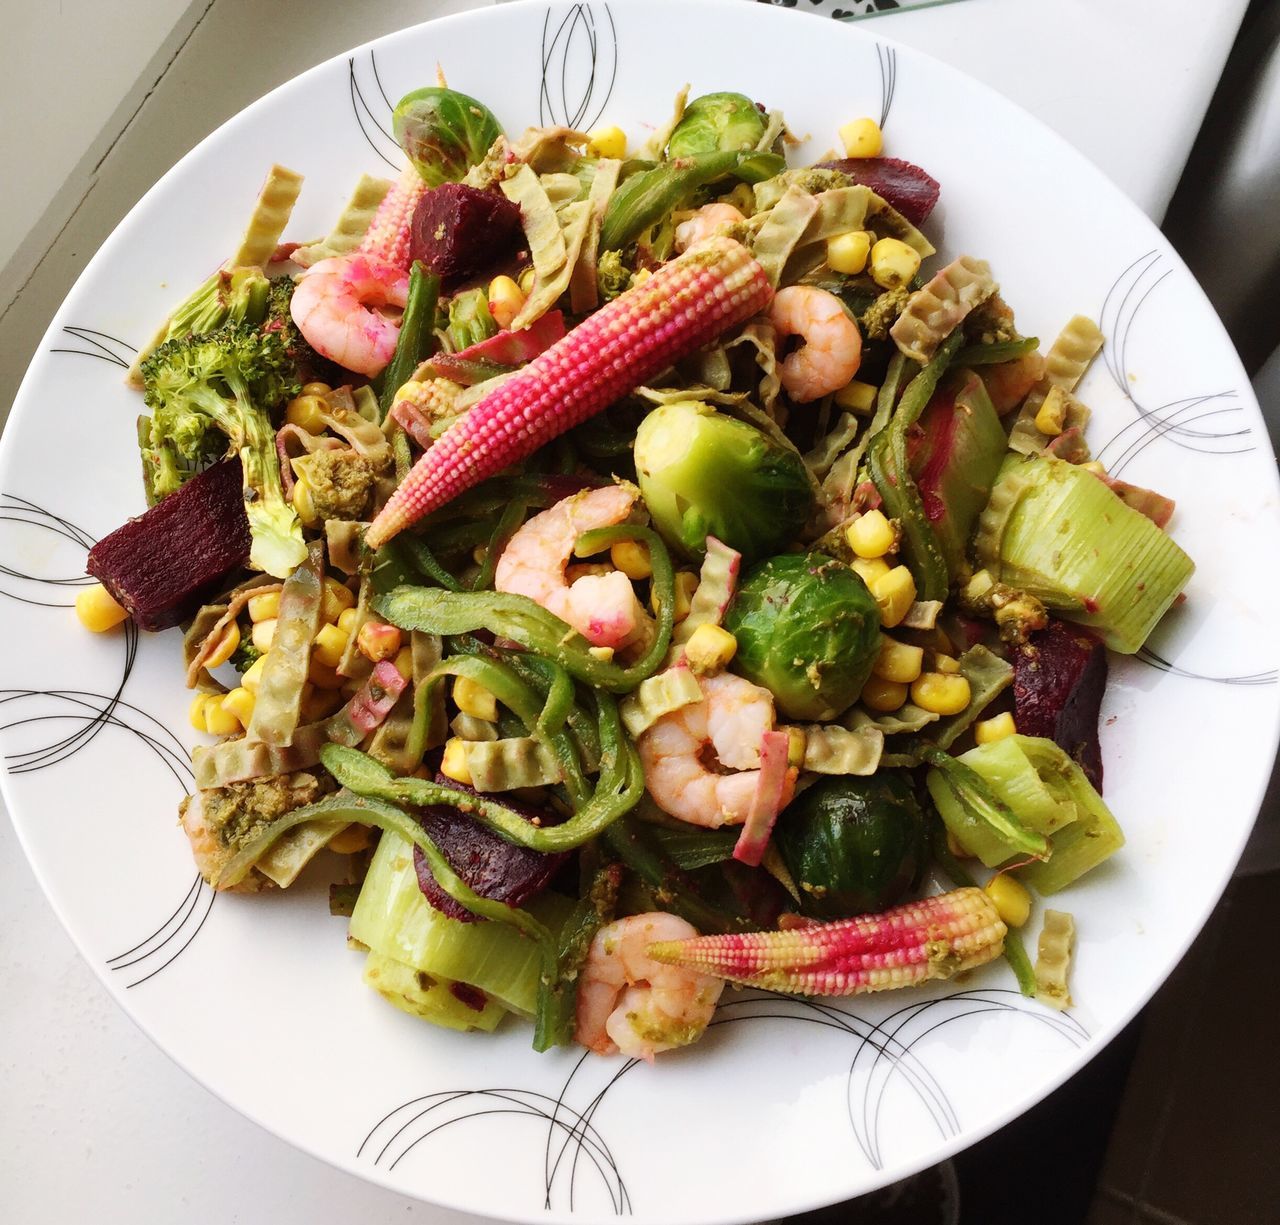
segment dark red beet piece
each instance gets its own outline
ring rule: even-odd
[[[448,805],[434,805],[419,810],[416,817],[457,874],[480,896],[518,907],[544,890],[569,853],[545,854],[511,844],[477,820]],[[438,885],[419,849],[414,849],[414,862],[420,888],[429,903],[447,916],[466,922],[476,922],[476,917],[449,897]],[[531,822],[535,817],[543,825],[559,824],[560,816],[500,799],[501,804]],[[478,794],[472,789],[437,774],[436,782],[472,796]]]
[[[424,193],[414,212],[409,253],[449,284],[481,271],[514,254],[522,237],[520,209],[500,193],[482,190],[462,184],[447,183]]]
[[[1032,635],[1030,643],[1014,656],[1015,721],[1020,734],[1050,738],[1078,762],[1091,782],[1101,793],[1103,772],[1098,733],[1099,710],[1107,679],[1108,667],[1104,646],[1092,635],[1053,618],[1047,628]]]
[[[853,179],[855,183],[866,186],[889,203],[909,221],[918,226],[926,220],[936,205],[940,192],[940,184],[920,167],[899,158],[878,157],[866,158],[840,159],[822,163],[821,167],[837,170]]]
[[[231,457],[211,466],[138,517],[133,518],[97,543],[89,552],[86,570],[101,582],[143,630],[157,631],[180,623],[214,592],[228,573],[247,562],[250,550],[250,533],[244,509],[242,469],[239,457]]]

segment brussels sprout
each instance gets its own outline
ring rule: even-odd
[[[749,559],[773,552],[797,536],[809,515],[812,498],[807,476],[799,456],[779,446],[754,427],[717,412],[703,402],[673,401],[650,412],[637,431],[634,454],[640,488],[657,530],[676,548],[693,558],[704,554],[706,536],[714,535]]]
[[[772,838],[802,894],[801,913],[819,919],[836,919],[883,910],[897,903],[918,880],[925,861],[924,816],[905,771],[882,770],[870,778],[831,777],[805,790],[782,814]]]
[[[672,159],[704,153],[754,149],[765,132],[766,118],[750,99],[739,93],[718,92],[701,96],[688,104],[668,143],[668,156]]]
[[[441,87],[427,87],[405,94],[393,112],[394,136],[425,181],[432,187],[461,180],[472,166],[481,161],[502,130],[492,112],[480,102],[462,93]]]
[[[723,622],[739,643],[734,669],[773,693],[778,708],[790,718],[811,721],[830,720],[854,703],[868,678],[879,649],[880,618],[877,604],[859,575],[847,565],[822,553],[786,554],[769,559],[754,569],[740,587]]]

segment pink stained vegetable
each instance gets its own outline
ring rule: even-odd
[[[438,355],[430,359],[430,363],[443,377],[449,377],[448,362],[482,361],[508,365],[522,365],[532,360],[566,335],[566,330],[563,312],[556,310],[544,314],[528,327],[517,331],[501,331],[490,337],[449,355]]]
[[[356,249],[359,253],[375,257],[406,271],[410,264],[410,248],[413,216],[420,201],[427,190],[427,184],[413,166],[409,166],[401,174],[381,201],[367,231]]]
[[[764,732],[761,740],[759,778],[757,789],[733,852],[734,859],[754,867],[760,865],[778,815],[791,797],[797,771],[788,766],[789,740],[787,733],[780,731]]]
[[[352,698],[346,710],[347,717],[353,726],[367,735],[375,730],[386,719],[408,682],[389,660],[378,662],[370,676]]]

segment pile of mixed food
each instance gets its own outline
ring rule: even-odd
[[[137,419],[147,510],[93,547],[78,614],[88,628],[180,626],[198,746],[181,819],[203,877],[218,890],[286,889],[322,850],[346,856],[348,882],[330,888],[372,986],[398,1007],[453,1029],[492,1030],[508,1012],[534,1020],[537,1049],[569,1043],[646,1058],[700,1038],[726,982],[806,995],[842,996],[945,979],[1005,955],[1024,993],[1065,1006],[1072,918],[1046,909],[1034,967],[1018,936],[1040,898],[1066,888],[1122,847],[1122,831],[1103,801],[1097,719],[1111,651],[1134,653],[1183,590],[1193,564],[1165,532],[1173,503],[1091,463],[1076,386],[1104,340],[1094,322],[1076,316],[1048,348],[1020,333],[986,262],[966,255],[925,270],[936,251],[923,231],[940,187],[921,167],[883,154],[880,129],[865,118],[840,129],[845,155],[790,169],[784,117],[735,92],[678,98],[672,119],[634,153],[621,129],[533,128],[510,140],[485,104],[441,85],[410,92],[395,109],[395,131],[410,164],[395,182],[364,176],[326,239],[281,242],[301,179],[274,167],[238,251],[172,314],[131,372],[149,411]]]

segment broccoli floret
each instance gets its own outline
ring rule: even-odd
[[[261,324],[266,314],[270,282],[258,267],[247,266],[218,270],[170,315],[164,335],[165,340],[178,339],[194,334],[212,331],[228,323],[242,323]]]
[[[266,303],[265,319],[262,325],[263,333],[278,333],[298,383],[322,382],[336,386],[341,381],[335,364],[317,353],[303,337],[292,318],[291,301],[296,285],[292,278],[284,276],[271,280]]]
[[[284,578],[306,558],[299,519],[284,498],[270,412],[300,390],[280,334],[245,324],[228,324],[211,332],[168,341],[157,348],[141,366],[146,402],[152,410],[149,449],[193,461],[209,450],[218,433],[224,436],[228,450],[239,453],[244,472],[245,508],[252,536],[250,564],[275,576]],[[157,498],[171,491],[173,471],[160,463],[152,478]]]
[[[245,673],[250,668],[264,655],[263,651],[256,646],[249,637],[242,635],[240,642],[229,661],[234,669],[241,674]]]
[[[910,291],[905,285],[882,293],[875,300],[859,317],[859,322],[867,339],[882,340],[888,336],[890,328],[901,314],[910,295]]]
[[[629,286],[632,274],[630,268],[625,263],[621,252],[617,250],[608,250],[599,257],[597,268],[597,282],[602,299],[607,302],[621,295]]]

